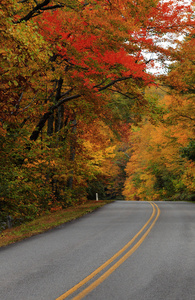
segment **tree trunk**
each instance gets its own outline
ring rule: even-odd
[[[71,132],[72,134],[70,148],[70,160],[72,163],[72,165],[75,159],[76,147],[76,127],[77,123],[75,118],[74,120],[71,121],[72,128]],[[70,173],[70,175],[67,181],[67,187],[70,189],[74,188],[73,187],[73,176],[74,172],[73,169]]]
[[[54,118],[54,114],[50,114],[52,115],[48,118],[47,130],[47,134],[48,136],[52,136],[53,134],[53,126]]]

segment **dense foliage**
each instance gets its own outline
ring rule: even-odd
[[[34,1],[26,0],[17,2],[12,0],[2,0],[0,13],[1,45],[0,55],[1,59],[0,116],[0,183],[0,199],[1,219],[6,220],[8,215],[19,222],[33,218],[43,212],[55,210],[94,198],[97,191],[102,198],[111,198],[121,195],[125,178],[125,168],[129,158],[124,194],[129,198],[135,195],[140,198],[151,193],[158,195],[165,193],[161,192],[171,176],[173,185],[178,189],[193,192],[193,174],[194,140],[192,135],[194,82],[194,58],[192,50],[194,39],[193,33],[181,47],[166,49],[158,43],[158,38],[168,40],[178,32],[189,35],[194,25],[192,7],[176,1],[160,1],[106,0],[74,1],[64,0],[59,3],[51,0]],[[146,72],[146,68],[153,65],[153,61],[143,56],[147,53],[156,53],[162,62],[167,59],[177,61],[167,78],[163,78],[164,85],[171,85],[172,93],[163,100],[166,106],[166,113],[159,108],[152,96],[145,93],[146,87],[155,84],[155,76]],[[156,133],[156,129],[165,146],[170,145],[165,152],[157,141],[153,142],[152,138]],[[170,169],[161,160],[163,155],[167,156],[173,164]],[[146,185],[150,187],[144,191],[142,176],[146,176]],[[173,136],[172,131],[182,130],[181,136]],[[135,165],[133,159],[139,156],[140,164]],[[178,169],[176,164],[178,159],[182,161]],[[162,113],[161,119],[156,127],[156,121]],[[149,159],[156,154],[156,160]],[[186,182],[189,175],[191,181]],[[149,160],[145,163],[147,156]]]
[[[183,59],[171,66],[169,74],[163,78],[158,90],[166,88],[166,92],[161,97],[157,97],[158,114],[148,114],[147,118],[143,119],[138,127],[133,128],[131,143],[131,158],[127,165],[127,178],[125,183],[124,194],[127,198],[133,199],[158,200],[195,200],[195,102],[195,45],[194,32],[192,31],[178,49],[178,57]],[[150,89],[147,92],[150,99],[155,95],[155,90]],[[158,119],[153,117],[158,115]]]

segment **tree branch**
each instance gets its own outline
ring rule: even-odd
[[[35,129],[32,133],[29,140],[36,141],[39,135],[39,134],[44,126],[46,122],[53,113],[55,109],[56,109],[63,104],[74,99],[76,99],[82,96],[82,94],[78,94],[64,98],[56,104],[50,107],[49,111],[44,114],[41,118],[38,124]],[[70,93],[73,89],[72,87],[70,90],[66,92],[66,94]]]
[[[63,4],[59,4],[51,6],[46,6],[52,1],[50,0],[45,0],[41,3],[36,5],[28,14],[17,21],[15,22],[17,23],[21,23],[23,21],[27,21],[34,17],[36,15],[38,15],[42,13],[42,11],[46,10],[53,9],[61,7],[65,7],[64,6]]]
[[[54,111],[55,110],[63,104],[72,100],[80,98],[84,94],[78,94],[63,98],[59,101],[59,102],[52,106],[50,108],[41,118],[38,124],[35,129],[32,133],[29,140],[36,141],[40,133],[46,122],[53,113]],[[129,76],[127,77],[123,77],[116,79],[112,81],[108,84],[102,87],[98,88],[98,92],[100,92],[108,88],[118,82],[130,79],[133,76]],[[73,91],[73,88],[71,88],[64,94],[66,95]],[[98,86],[94,86],[94,88],[96,87]]]
[[[112,86],[116,83],[122,81],[128,80],[129,79],[133,77],[131,76],[127,76],[129,77],[122,77],[114,80],[109,83],[103,87],[99,88],[98,91],[102,91],[110,87],[111,86]]]
[[[43,11],[53,9],[60,8],[64,6],[65,5],[59,4],[55,4],[57,5],[50,6],[43,8],[39,9]]]
[[[187,115],[181,114],[179,111],[178,113],[178,117],[186,118],[191,120],[194,121],[195,121],[195,118],[193,118]]]
[[[111,89],[110,88],[107,90],[113,91],[111,92],[117,93],[131,100],[135,98],[135,95],[131,95],[131,96],[127,94],[120,92],[122,91]]]

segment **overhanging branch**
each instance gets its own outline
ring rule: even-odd
[[[52,106],[50,108],[41,118],[38,124],[33,132],[30,137],[30,140],[35,141],[36,141],[40,133],[46,122],[56,109],[65,103],[75,99],[77,99],[84,95],[82,94],[77,94],[70,96],[64,98],[64,95],[66,95],[73,91],[73,88],[71,88],[63,95],[61,100],[59,102]],[[105,86],[97,88],[98,85],[94,86],[97,90],[99,92],[103,91],[114,85],[115,83],[127,80],[133,77],[131,76],[127,76],[129,77],[123,77],[113,80]]]
[[[36,141],[39,135],[39,134],[44,126],[46,122],[56,109],[62,105],[63,104],[74,99],[76,99],[82,96],[81,94],[78,94],[64,98],[56,104],[50,107],[49,111],[44,114],[41,118],[38,124],[35,129],[32,133],[29,140]],[[72,88],[66,93],[66,94],[71,92],[72,90]]]
[[[46,6],[52,1],[50,0],[44,0],[43,2],[38,4],[25,16],[19,19],[16,23],[21,23],[23,21],[27,21],[34,17],[34,16],[38,15],[42,13],[42,11],[47,10],[54,9],[62,7],[64,7],[64,5],[62,4],[58,4],[51,6]]]

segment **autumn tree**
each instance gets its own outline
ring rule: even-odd
[[[176,123],[176,122],[182,125],[181,131],[188,131],[188,136],[187,143],[180,150],[180,154],[182,158],[185,158],[186,162],[185,161],[184,172],[182,178],[183,182],[187,188],[187,196],[194,198],[195,173],[194,156],[195,134],[195,117],[194,119],[195,111],[195,107],[194,103],[195,97],[195,66],[194,62],[195,56],[195,41],[194,28],[187,36],[183,43],[181,43],[178,52],[178,56],[183,59],[178,62],[172,65],[170,72],[167,77],[163,78],[163,83],[171,88],[171,92],[174,96],[172,101],[169,106],[171,107],[172,115],[168,119],[169,122]]]
[[[127,178],[125,184],[124,195],[129,199],[152,200],[167,199],[171,200],[194,199],[195,185],[194,144],[194,117],[195,113],[194,98],[194,55],[195,51],[194,46],[194,36],[193,30],[184,41],[179,44],[178,53],[178,61],[171,65],[169,73],[161,78],[162,81],[158,82],[159,86],[158,90],[164,90],[164,97],[157,101],[158,106],[154,108],[150,106],[146,117],[139,127],[135,127],[131,138],[132,148],[132,152],[131,157],[126,169],[127,173]],[[152,99],[152,94],[147,92],[149,98]]]
[[[163,2],[154,0],[137,2],[129,0],[121,1],[92,0],[87,2],[83,1],[66,1],[60,2],[47,0],[39,1],[20,1],[16,3],[11,0],[1,2],[1,19],[0,23],[2,35],[1,65],[2,85],[0,90],[1,104],[0,118],[1,122],[0,132],[2,141],[1,180],[6,187],[1,193],[1,203],[5,213],[12,213],[18,216],[35,215],[54,206],[70,205],[73,199],[86,199],[86,191],[92,181],[101,177],[106,182],[110,181],[110,188],[116,187],[116,179],[108,174],[120,172],[119,167],[113,161],[124,161],[115,148],[124,149],[121,143],[116,141],[116,136],[123,136],[130,123],[141,121],[144,108],[149,104],[144,92],[145,86],[154,82],[154,77],[146,72],[146,67],[153,62],[143,57],[143,51],[154,52],[158,54],[159,59],[176,59],[177,49],[163,49],[155,41],[167,33],[186,32],[194,25],[191,5],[183,5],[174,1]]]
[[[44,18],[39,19],[40,32],[52,46],[55,74],[60,72],[61,88],[58,100],[41,118],[31,136],[31,140],[36,140],[40,132],[49,118],[53,115],[55,110],[66,103],[74,100],[78,107],[83,100],[83,97],[90,107],[93,102],[95,105],[93,109],[96,113],[97,104],[104,105],[111,100],[110,95],[118,93],[122,97],[126,97],[139,110],[147,103],[143,95],[143,87],[154,79],[145,72],[146,65],[151,61],[145,61],[142,52],[144,50],[160,52],[162,59],[167,56],[173,56],[172,51],[165,51],[162,47],[156,46],[152,39],[152,35],[171,33],[191,25],[190,14],[190,7],[179,5],[177,6],[175,2],[170,2],[169,6],[161,3],[153,2],[149,5],[143,2],[141,6],[137,5],[136,10],[131,0],[124,3],[110,3],[102,1],[92,1],[86,5],[81,2],[79,6],[73,7],[66,6],[61,10],[46,13]],[[186,15],[185,22],[178,14],[179,11]],[[166,17],[166,25],[163,23]],[[97,114],[101,116],[98,111]]]

